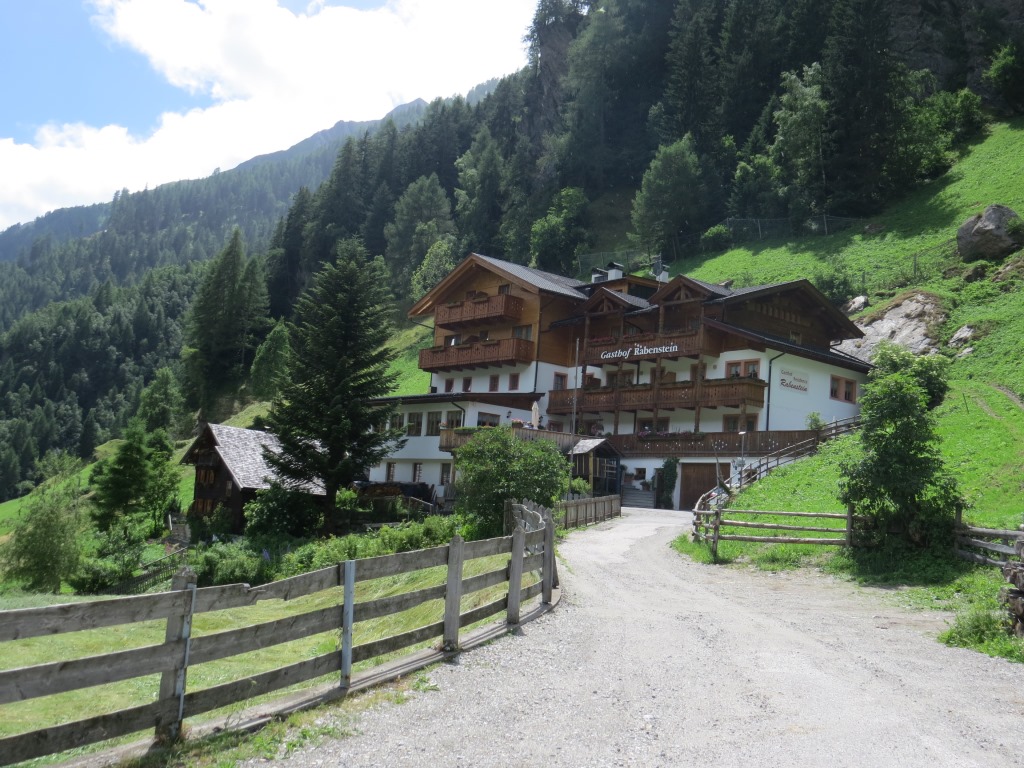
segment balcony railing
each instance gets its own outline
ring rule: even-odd
[[[532,341],[516,338],[477,342],[467,344],[438,347],[421,350],[419,354],[419,367],[423,370],[432,372],[440,371],[466,369],[497,365],[511,365],[534,362],[534,345]]]
[[[587,340],[583,361],[588,365],[600,366],[604,364],[635,361],[639,359],[654,359],[658,357],[676,357],[689,356],[696,357],[701,353],[697,331],[671,331],[659,334],[651,333],[628,336],[620,338],[600,338]]]
[[[516,437],[523,440],[539,440],[546,439],[555,442],[563,453],[567,453],[570,449],[578,443],[582,436],[570,434],[565,432],[557,432],[540,429],[530,429],[523,427],[513,427],[513,432]],[[441,429],[439,445],[440,449],[451,452],[466,444],[479,429],[487,429],[486,427],[474,428]]]
[[[790,431],[770,431],[748,432],[744,435],[734,432],[717,432],[642,436],[636,434],[614,435],[606,438],[623,456],[636,458],[673,456],[684,457],[718,456],[723,457],[741,456],[746,458],[766,456],[819,437],[821,433],[811,430],[794,430]]]
[[[522,316],[524,305],[522,298],[506,294],[490,296],[437,306],[435,313],[435,326],[454,328],[465,326],[517,322]]]
[[[766,382],[758,380],[740,379],[704,380],[699,383],[690,381],[661,384],[657,391],[651,384],[617,387],[606,387],[576,390],[556,390],[549,393],[548,412],[554,414],[568,414],[574,411],[573,397],[576,397],[575,409],[577,413],[596,413],[620,411],[653,411],[656,405],[659,410],[692,409],[699,407],[763,407]]]

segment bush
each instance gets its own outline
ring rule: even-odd
[[[247,536],[290,537],[301,536],[309,532],[321,529],[323,525],[323,508],[315,502],[309,494],[291,491],[274,482],[269,488],[257,492],[255,498],[244,506],[245,530]]]
[[[82,594],[94,595],[118,583],[122,578],[119,566],[110,560],[99,558],[86,558],[81,562],[78,572],[68,578],[68,583],[77,593]]]
[[[710,228],[701,235],[700,240],[700,246],[702,251],[707,252],[716,252],[723,251],[731,247],[733,242],[731,230],[725,224],[719,224]]]
[[[458,520],[454,517],[430,516],[421,522],[407,523],[397,526],[384,526],[377,532],[360,535],[353,534],[308,542],[282,557],[279,567],[279,577],[286,577],[334,565],[347,560],[404,552],[447,544],[457,531]]]
[[[837,306],[841,306],[856,294],[856,288],[850,275],[843,269],[833,269],[828,271],[815,273],[812,279],[813,284],[828,298],[831,303]]]
[[[189,566],[197,573],[197,585],[202,587],[238,583],[246,583],[253,586],[271,581],[275,576],[270,556],[252,551],[244,542],[223,543],[219,542],[206,546],[201,546],[189,553]]]
[[[509,499],[528,499],[549,507],[569,488],[570,466],[553,441],[546,440],[525,441],[517,439],[509,427],[501,426],[477,433],[460,449],[456,459],[458,481],[457,510],[467,518],[467,531],[482,537],[501,534],[504,518],[504,502]]]

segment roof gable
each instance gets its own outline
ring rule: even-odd
[[[646,308],[651,305],[647,300],[621,292],[602,287],[594,292],[580,309],[580,313],[589,315],[612,313]]]
[[[481,268],[497,274],[529,291],[551,293],[582,301],[588,297],[578,289],[588,284],[574,279],[471,252],[452,272],[409,309],[410,318],[431,313],[439,302],[457,283],[474,269]]]
[[[680,274],[665,284],[649,298],[651,303],[658,304],[694,299],[700,299],[704,300],[719,298],[730,295],[732,291],[725,287],[708,283]]]

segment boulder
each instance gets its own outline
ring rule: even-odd
[[[844,305],[842,309],[848,316],[859,312],[865,309],[868,305],[868,297],[861,295],[852,299]]]
[[[1020,249],[1024,244],[1024,224],[1016,212],[1004,205],[991,205],[981,214],[976,214],[963,223],[957,233],[957,245],[961,258],[966,262],[981,260],[998,260]]]
[[[968,342],[973,339],[974,334],[974,330],[970,325],[965,325],[956,331],[947,344],[952,347],[957,348],[964,346]]]

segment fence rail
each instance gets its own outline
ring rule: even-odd
[[[961,559],[985,565],[1001,567],[1013,562],[1019,555],[1015,545],[1024,542],[1024,531],[981,528],[958,524],[955,535],[954,553]]]
[[[853,547],[853,525],[856,518],[851,505],[845,513],[814,513],[742,510],[716,508],[708,510],[694,510],[692,539],[706,543],[710,546],[714,562],[718,560],[718,545],[720,541],[734,541],[759,543],[825,545]],[[766,516],[786,518],[796,518],[810,522],[814,520],[845,520],[845,528],[822,525],[795,525],[739,519],[744,517],[755,518],[760,516]],[[807,537],[775,534],[757,535],[746,533],[723,532],[722,528],[729,529],[768,531],[840,534],[826,537]]]
[[[446,546],[342,563],[257,587],[241,584],[197,589],[195,574],[185,568],[175,575],[171,591],[47,607],[0,612],[0,643],[147,621],[166,621],[163,644],[0,671],[0,705],[150,675],[159,675],[159,690],[150,703],[0,739],[0,765],[6,765],[153,728],[160,739],[177,739],[187,718],[326,675],[338,674],[337,696],[353,687],[352,664],[439,639],[442,645],[432,653],[418,654],[416,668],[435,662],[460,648],[460,629],[505,611],[505,625],[515,625],[523,620],[522,603],[540,595],[542,611],[552,603],[554,586],[554,522],[548,517],[536,531],[518,527],[511,536],[465,543],[458,535]],[[202,690],[187,690],[188,667],[331,631],[341,631],[341,649]],[[284,618],[192,637],[192,617],[206,612],[248,607],[269,599],[290,600],[341,587],[341,603]],[[445,600],[443,619],[403,633],[354,645],[352,629],[355,623],[403,612],[432,600]],[[402,575],[442,565],[448,570],[443,584],[356,603],[355,584],[369,580]],[[509,555],[506,566],[466,578],[463,565],[473,559]],[[462,597],[507,583],[501,598],[462,612]],[[361,675],[379,681],[389,679],[379,668]]]

